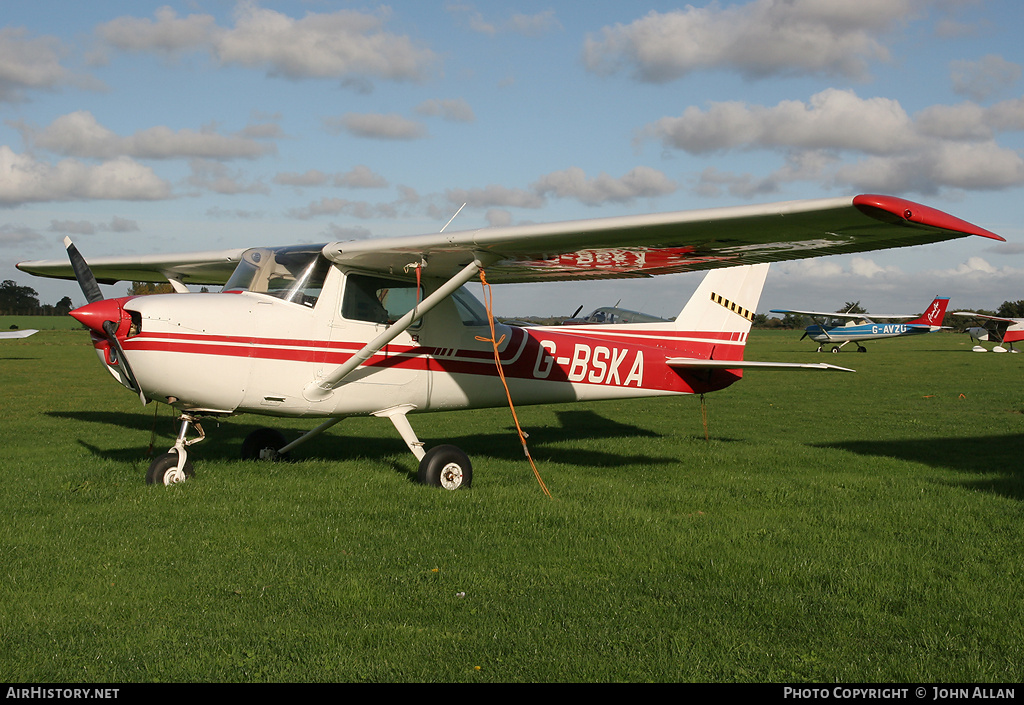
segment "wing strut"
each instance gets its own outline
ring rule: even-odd
[[[388,343],[411,326],[434,307],[476,276],[478,270],[485,266],[481,260],[485,255],[478,255],[454,276],[425,298],[415,307],[362,348],[344,363],[322,378],[309,383],[304,390],[303,395],[308,401],[317,402],[327,399],[345,378]],[[488,259],[498,259],[491,254]]]

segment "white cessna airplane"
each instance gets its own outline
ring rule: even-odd
[[[967,328],[967,332],[973,340],[980,342],[991,342],[995,343],[991,351],[999,353],[1005,352],[1018,353],[1014,343],[1024,342],[1024,318],[1016,318],[993,316],[969,312],[961,312],[957,311],[954,315],[978,319],[982,325]],[[987,352],[986,348],[977,343],[972,349],[976,352]],[[1003,347],[1004,342],[1007,347]]]
[[[262,247],[176,255],[114,256],[93,259],[89,266],[67,240],[69,260],[21,262],[18,269],[40,276],[78,279],[89,303],[71,314],[90,329],[98,357],[115,379],[147,401],[165,402],[180,411],[181,426],[174,447],[151,462],[147,482],[171,484],[194,473],[186,448],[204,437],[199,419],[244,413],[327,419],[290,443],[276,430],[260,429],[247,438],[241,451],[246,458],[277,458],[349,415],[371,415],[389,419],[419,462],[418,480],[451,489],[470,486],[473,467],[463,451],[448,444],[425,450],[407,420],[410,413],[488,407],[712,392],[739,380],[745,367],[839,369],[829,365],[743,361],[744,349],[769,262],[922,244],[973,235],[1002,240],[999,236],[934,209],[894,197],[864,196],[522,226],[289,247]],[[674,322],[521,328],[498,325],[463,285],[475,279],[498,283],[640,277],[713,268]],[[96,282],[167,280],[181,293],[104,300]],[[221,293],[189,293],[186,284],[223,284]]]

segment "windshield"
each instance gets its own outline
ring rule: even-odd
[[[222,291],[227,292],[247,291],[267,294],[286,301],[312,307],[318,299],[331,264],[321,253],[322,245],[299,246],[278,248],[254,248],[246,251]]]

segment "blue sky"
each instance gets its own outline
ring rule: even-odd
[[[870,192],[901,196],[940,208],[1005,236],[1008,244],[975,240],[773,265],[758,311],[787,307],[832,310],[857,299],[869,310],[917,313],[937,294],[952,297],[952,308],[995,308],[1004,300],[1024,299],[1024,51],[1018,44],[1024,9],[1016,0],[762,0],[712,3],[534,2],[238,2],[226,0],[79,3],[38,0],[4,4],[0,41],[0,277],[34,287],[48,304],[66,295],[85,303],[75,284],[32,278],[13,269],[18,260],[62,257],[62,237],[70,234],[86,256],[181,251],[434,233],[466,202],[452,229],[691,209]],[[663,315],[675,315],[702,275],[688,274],[648,281],[505,286],[496,291],[495,308],[502,315],[569,315],[577,306],[620,305]]]

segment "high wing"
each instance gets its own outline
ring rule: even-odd
[[[1002,240],[1000,236],[929,207],[890,196],[864,195],[850,197],[586,220],[549,224],[511,226],[414,236],[329,243],[322,252],[331,261],[359,269],[397,274],[419,266],[430,276],[449,278],[474,259],[487,262],[487,279],[492,283],[644,277],[655,275],[917,245],[973,235]],[[227,280],[244,249],[168,256],[90,258],[90,266],[99,282],[175,280],[188,284],[222,284]],[[73,278],[73,272],[66,260],[19,262],[18,269],[41,276]]]
[[[972,312],[954,312],[954,315],[989,320],[1004,323],[1011,324],[1019,322],[1021,319],[1008,318],[981,314]]]
[[[917,316],[913,314],[908,315],[876,314],[852,313],[826,312],[807,311],[783,309],[772,309],[769,313],[792,314],[837,318],[845,318],[862,320],[881,319],[903,319],[916,318]]]
[[[197,252],[181,254],[138,255],[98,257],[88,261],[97,281],[103,284],[112,284],[122,281],[160,282],[174,280],[187,284],[223,285],[233,272],[246,248]],[[57,260],[28,261],[18,263],[16,268],[34,275],[53,278],[75,280],[75,274],[68,258]]]

